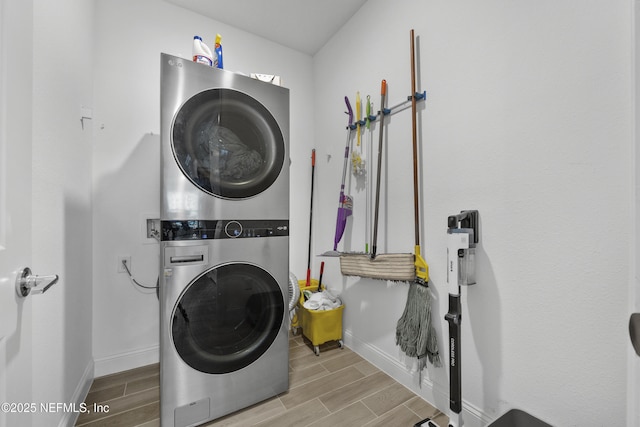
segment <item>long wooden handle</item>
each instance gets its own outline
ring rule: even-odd
[[[418,162],[417,133],[417,120],[416,95],[415,44],[414,30],[412,28],[410,32],[411,40],[411,98],[412,120],[412,134],[413,156],[413,174],[414,196],[414,210],[415,232],[415,246],[420,246],[420,233],[419,226],[420,222],[419,203],[419,195]]]

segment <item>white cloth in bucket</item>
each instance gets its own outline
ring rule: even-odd
[[[307,309],[314,310],[331,310],[336,308],[342,305],[342,302],[339,297],[334,296],[333,294],[326,290],[320,292],[316,292],[311,295],[308,300],[304,302],[303,306]]]

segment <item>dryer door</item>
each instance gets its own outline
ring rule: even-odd
[[[282,132],[273,116],[260,102],[242,92],[226,88],[217,88],[201,92],[187,100],[177,113],[172,126],[172,147],[174,156],[183,173],[195,185],[206,193],[228,199],[239,199],[248,198],[259,194],[272,185],[279,175],[285,161],[285,143]]]
[[[275,340],[284,319],[284,297],[276,280],[266,271],[254,265],[243,263],[234,263],[220,266],[207,271],[190,283],[180,297],[173,311],[171,326],[173,343],[178,353],[185,363],[199,371],[212,374],[224,374],[244,368],[259,358]]]

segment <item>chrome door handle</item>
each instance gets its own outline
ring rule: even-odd
[[[54,275],[42,276],[32,275],[32,271],[29,267],[25,267],[17,276],[16,281],[16,291],[20,297],[26,297],[32,292],[36,294],[44,293],[59,280],[59,275]]]
[[[634,349],[638,356],[640,356],[640,313],[633,313],[630,318],[629,323],[629,332],[632,344]]]

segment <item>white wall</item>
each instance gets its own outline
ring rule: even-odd
[[[419,90],[426,90],[428,99],[419,108],[424,257],[430,265],[434,311],[441,352],[446,356],[447,325],[442,316],[447,312],[446,255],[446,217],[467,208],[480,210],[481,241],[477,253],[478,285],[463,289],[463,393],[467,422],[474,426],[491,420],[512,407],[521,408],[556,426],[625,425],[627,321],[633,193],[631,21],[630,1],[541,1],[427,2],[370,0],[314,58],[316,106],[322,126],[316,127],[315,141],[324,156],[318,168],[318,206],[328,206],[316,230],[315,253],[325,252],[332,240],[345,134],[344,95],[370,94],[378,110],[380,79],[385,78],[389,83],[388,106],[401,101],[410,93],[409,30],[414,27],[419,38]],[[394,342],[396,322],[405,304],[407,286],[341,277],[336,259],[327,259],[325,281],[342,294],[346,302],[345,321],[347,344],[417,391],[417,374],[409,374]],[[387,122],[380,252],[410,252],[413,248],[410,111],[394,114]],[[365,195],[352,184],[349,191],[355,196],[354,215],[345,237],[345,249],[362,251]],[[445,368],[430,368],[421,393],[448,412],[448,377]]]
[[[93,95],[92,57],[93,31],[93,2],[70,0],[52,2],[38,0],[34,2],[33,95],[33,260],[31,268],[38,275],[59,274],[61,280],[44,294],[31,296],[33,304],[33,402],[82,402],[93,377],[92,336],[92,278],[91,151],[91,121],[85,121],[84,131],[80,123],[82,105],[91,108]],[[33,426],[67,425],[75,414],[63,411],[48,413],[40,411],[34,415]]]
[[[96,362],[96,376],[158,361],[158,304],[155,292],[140,290],[132,285],[125,274],[116,273],[117,255],[131,255],[134,275],[139,282],[155,286],[159,268],[159,245],[142,238],[143,217],[148,214],[159,217],[160,193],[159,137],[160,53],[164,52],[187,58],[191,56],[193,35],[198,34],[211,45],[217,32],[223,35],[224,63],[226,69],[248,73],[252,72],[281,75],[285,86],[291,89],[291,195],[304,195],[303,199],[291,198],[291,228],[300,240],[305,238],[308,228],[308,196],[311,140],[314,134],[311,57],[195,14],[159,0],[124,1],[100,0],[96,2],[95,49],[95,82],[93,168],[94,215],[93,219],[94,297],[93,351]],[[306,246],[297,241],[292,243],[291,269],[303,277],[306,267]]]

